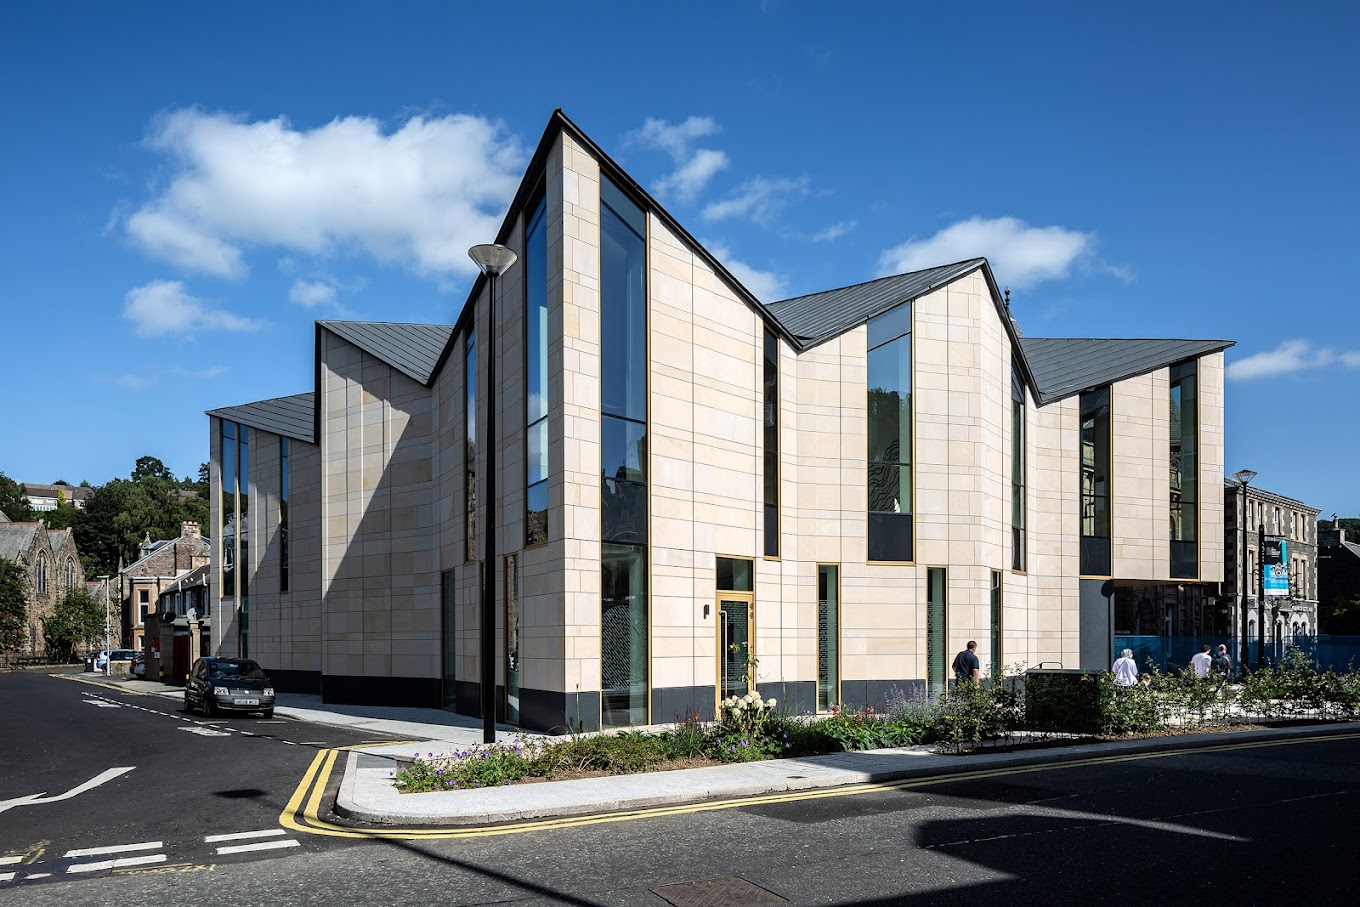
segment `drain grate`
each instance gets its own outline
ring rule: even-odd
[[[743,907],[786,904],[788,900],[740,877],[727,877],[674,884],[651,889],[656,894],[676,907]]]

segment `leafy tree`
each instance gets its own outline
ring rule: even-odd
[[[78,647],[91,647],[104,638],[105,611],[96,598],[83,589],[70,589],[57,602],[52,613],[43,623],[43,634],[48,657],[64,661],[71,659]]]
[[[171,483],[176,481],[172,472],[158,458],[151,456],[142,456],[136,462],[131,477],[132,482],[141,482],[149,478],[159,478]]]
[[[1360,635],[1360,594],[1351,597],[1338,596],[1334,598],[1329,608],[1324,606],[1321,618],[1321,628],[1324,633],[1335,635]]]
[[[23,570],[16,564],[10,561],[0,560],[0,652],[9,653],[22,649],[28,640],[27,627],[27,581]]]
[[[22,486],[17,482],[7,477],[4,473],[0,471],[0,510],[14,522],[26,522],[35,520],[35,515],[28,502]]]
[[[49,529],[65,529],[72,528],[79,513],[78,509],[66,502],[61,502],[55,510],[45,512],[41,515]]]

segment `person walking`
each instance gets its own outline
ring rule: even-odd
[[[1212,668],[1220,688],[1226,685],[1231,677],[1233,663],[1225,645],[1220,644],[1213,656]]]
[[[977,645],[976,641],[970,640],[963,651],[959,652],[956,656],[951,666],[955,674],[956,681],[960,683],[968,682],[972,683],[980,681],[980,662],[976,654]]]
[[[1190,666],[1193,672],[1193,676],[1199,679],[1207,678],[1209,675],[1212,659],[1210,655],[1210,645],[1204,643],[1200,652],[1195,654],[1190,660]]]
[[[1131,687],[1138,683],[1139,674],[1132,650],[1125,647],[1119,659],[1113,663],[1114,685],[1122,687]]]

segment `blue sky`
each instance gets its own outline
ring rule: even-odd
[[[552,109],[560,106],[763,299],[783,298],[976,255],[988,255],[1027,336],[1230,338],[1226,468],[1257,470],[1257,484],[1342,515],[1360,515],[1360,486],[1350,470],[1359,448],[1360,317],[1348,299],[1359,211],[1356,6],[1334,3],[814,4],[810,3],[534,3],[474,6],[448,3],[9,3],[0,8],[0,153],[4,173],[0,284],[9,378],[0,389],[0,471],[22,481],[108,481],[150,453],[187,476],[207,457],[207,409],[310,390],[315,318],[451,322],[474,276],[465,248],[491,238]]]

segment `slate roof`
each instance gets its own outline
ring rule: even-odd
[[[315,443],[314,391],[208,411],[208,415],[244,424],[250,427],[309,443]]]
[[[975,258],[955,263],[883,278],[838,289],[829,290],[770,303],[768,309],[798,340],[803,350],[846,332],[902,302],[919,297],[984,265],[985,259]]]
[[[429,386],[441,361],[454,329],[452,325],[438,325],[372,322],[318,321],[319,325],[390,365],[423,385]]]
[[[20,556],[28,552],[32,547],[35,533],[39,530],[39,523],[24,522],[20,523],[9,522],[0,524],[0,559],[12,562],[17,562]]]
[[[0,510],[0,523],[10,522],[10,519]]]
[[[1234,341],[1222,340],[1047,338],[1021,338],[1020,342],[1024,357],[1032,374],[1038,402],[1043,405],[1117,381],[1144,374],[1184,360],[1223,350],[1234,345]]]

